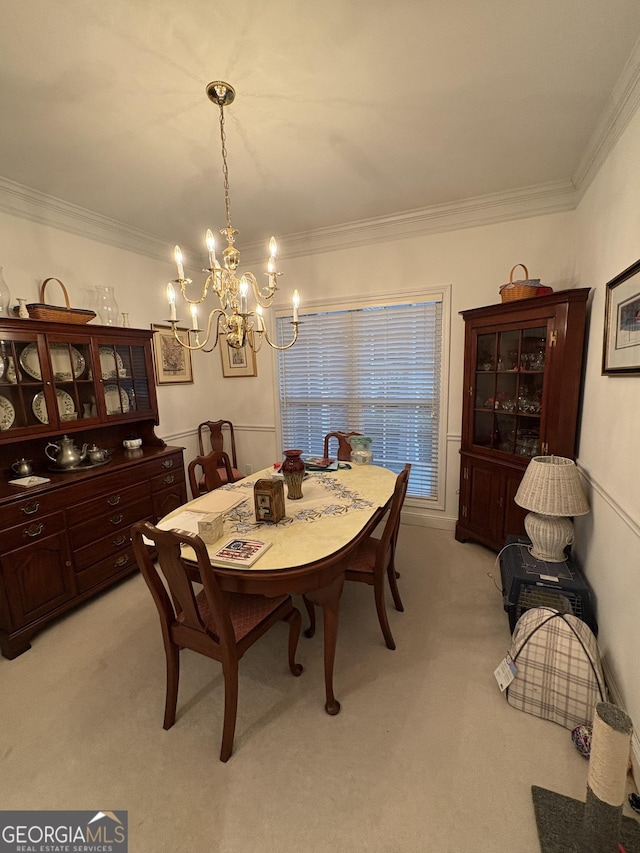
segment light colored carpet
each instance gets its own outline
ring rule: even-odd
[[[168,733],[163,730],[164,660],[157,614],[141,576],[134,576],[35,636],[32,649],[12,662],[0,658],[0,809],[128,809],[131,853],[162,853],[166,851],[296,853],[331,851],[403,851],[421,853],[531,853],[539,850],[530,786],[534,784],[584,801],[588,764],[573,747],[568,730],[511,708],[499,691],[492,672],[508,648],[510,636],[500,594],[487,572],[500,576],[492,553],[477,545],[457,543],[446,531],[402,526],[398,562],[405,613],[388,605],[397,651],[387,651],[378,626],[371,587],[348,583],[343,596],[335,675],[336,693],[343,711],[331,718],[323,710],[322,629],[311,641],[301,636],[298,657],[306,669],[299,679],[290,675],[286,660],[286,626],[278,625],[240,662],[240,698],[234,753],[226,766],[218,760],[223,705],[219,664],[183,651],[177,723]]]

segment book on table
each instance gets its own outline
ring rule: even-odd
[[[271,542],[235,537],[230,539],[222,546],[214,552],[209,552],[210,558],[212,562],[231,566],[242,567],[251,567],[271,546]]]
[[[307,456],[304,460],[306,469],[312,471],[317,471],[336,470],[338,466],[336,458],[321,457],[313,456]]]

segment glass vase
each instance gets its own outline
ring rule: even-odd
[[[301,458],[302,451],[296,449],[283,451],[285,459],[281,467],[284,481],[287,486],[287,498],[291,500],[301,499],[303,497],[302,490],[302,483],[305,473],[305,465]]]
[[[96,309],[101,325],[116,326],[119,313],[118,305],[115,298],[113,286],[96,286],[97,298],[97,304]]]
[[[373,460],[373,453],[370,448],[373,439],[365,436],[353,436],[348,439],[351,446],[350,461],[355,464],[372,464]]]
[[[11,299],[10,292],[3,275],[3,269],[0,265],[0,319],[7,319],[10,315],[10,303]]]

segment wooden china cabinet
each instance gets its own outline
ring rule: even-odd
[[[49,621],[137,569],[129,533],[132,523],[144,519],[155,521],[187,500],[182,448],[168,447],[154,433],[158,418],[151,347],[152,331],[9,318],[0,324],[0,649],[5,657],[13,658],[30,648],[30,638]],[[106,460],[90,465],[87,460],[74,470],[62,471],[45,455],[65,436],[73,439],[77,448],[93,444],[108,451]],[[34,476],[48,478],[48,482],[23,488],[10,482],[18,477],[11,466],[20,458],[31,460]],[[140,449],[124,450],[122,440],[133,435],[143,439]]]
[[[530,458],[539,454],[574,458],[581,382],[588,288],[562,291],[544,296],[504,303],[461,312],[465,326],[464,384],[459,513],[455,536],[460,541],[472,539],[496,550],[504,546],[507,534],[524,534],[523,522],[526,512],[514,503],[514,497]]]

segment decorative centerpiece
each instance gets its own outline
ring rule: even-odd
[[[257,480],[254,486],[254,505],[256,521],[270,522],[276,523],[285,517],[284,485],[282,480],[278,480],[263,478]]]
[[[302,487],[302,482],[305,475],[305,465],[301,458],[302,451],[298,449],[283,450],[283,452],[286,458],[282,464],[281,469],[284,481],[287,486],[287,499],[294,500],[303,498]]]

